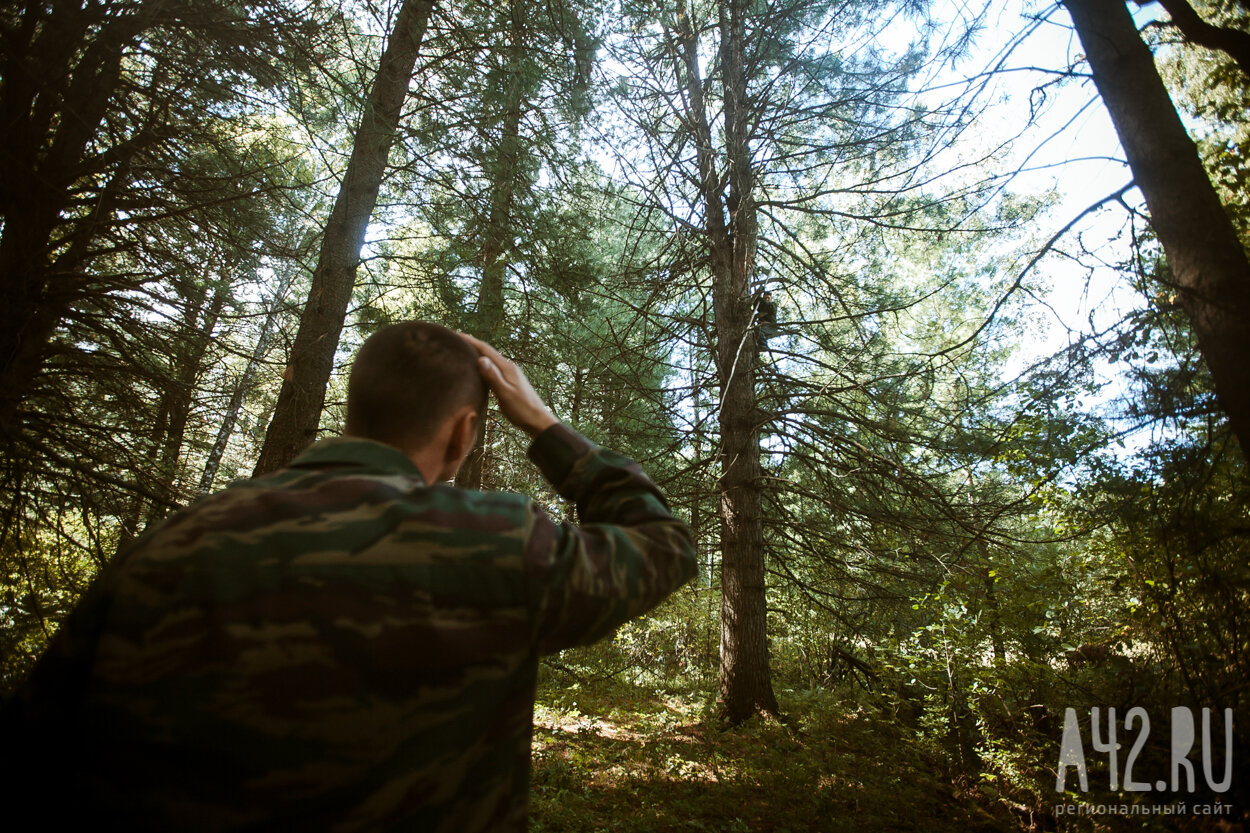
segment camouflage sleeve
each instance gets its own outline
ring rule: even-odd
[[[537,506],[525,554],[540,651],[548,653],[602,639],[628,620],[649,610],[697,573],[694,549],[690,528],[673,517],[657,487],[632,460],[596,445],[559,423],[538,436],[528,454],[561,495],[575,503],[581,524],[555,523]]]

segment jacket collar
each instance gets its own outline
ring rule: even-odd
[[[417,467],[403,452],[392,446],[373,440],[344,436],[318,441],[296,457],[288,467],[295,468],[322,468],[338,466],[348,466],[365,473],[412,476],[424,483],[424,479]]]

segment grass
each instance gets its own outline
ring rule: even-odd
[[[710,703],[691,700],[688,694],[615,686],[610,688],[543,690],[536,709],[531,800],[531,830],[628,833],[679,831],[767,831],[771,833],[897,831],[1020,831],[1022,825],[1004,808],[952,784],[936,750],[884,714],[834,697],[799,693],[781,694],[783,712],[799,717],[788,726],[769,718],[757,718],[737,728],[726,728],[714,718]]]

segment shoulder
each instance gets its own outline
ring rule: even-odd
[[[515,493],[470,491],[442,484],[427,486],[416,476],[325,470],[242,481],[185,509],[135,543],[136,556],[144,562],[225,562],[313,564],[349,562],[408,563],[470,553],[519,554],[542,512],[530,498]]]
[[[450,525],[457,526],[462,525],[482,530],[529,527],[535,513],[541,511],[532,499],[521,494],[509,492],[490,492],[461,489],[447,484],[418,488],[410,493],[408,498],[414,511],[432,520],[436,516]]]

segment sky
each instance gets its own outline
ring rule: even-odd
[[[1089,79],[1057,79],[1057,73],[1073,67],[1080,72],[1081,48],[1065,11],[1050,4],[1016,1],[991,4],[984,31],[978,36],[971,54],[951,73],[953,81],[993,67],[1001,70],[984,97],[994,101],[977,127],[980,139],[989,145],[1011,142],[1003,169],[1017,171],[1006,185],[1011,192],[1041,194],[1054,191],[1055,205],[1034,231],[1040,245],[1092,205],[1132,180],[1110,120]],[[1054,308],[1054,325],[1078,326],[1104,298],[1106,276],[1099,276],[1087,291],[1085,270],[1076,268],[1062,257],[1048,257],[1037,268],[1051,289],[1045,297]],[[1104,211],[1079,222],[1069,236],[1082,235],[1092,247],[1119,234],[1123,211]],[[1046,20],[1032,27],[1030,17],[1044,14]],[[1141,200],[1135,191],[1125,196],[1131,202]]]
[[[1055,252],[1041,259],[1027,284],[1037,288],[1030,298],[1031,322],[1019,351],[1004,372],[1008,377],[1038,358],[1052,354],[1093,329],[1105,329],[1144,301],[1128,286],[1114,264],[1129,259],[1131,231],[1124,206],[1113,203],[1082,217],[1086,210],[1133,180],[1109,116],[1089,78],[1068,78],[1057,84],[1056,72],[1071,68],[1083,73],[1082,48],[1065,10],[1053,3],[1013,0],[990,4],[987,23],[966,63],[957,66],[964,76],[997,64],[1003,69],[994,94],[997,100],[982,125],[987,143],[1012,138],[1008,169],[1020,169],[1007,186],[1016,193],[1054,193],[1054,205],[1031,232],[1036,240],[1034,251],[1075,219],[1075,225],[1055,243]],[[1085,400],[1086,407],[1106,409],[1112,399],[1126,392],[1126,382],[1111,365],[1099,369],[1104,391]],[[1135,10],[1139,25],[1164,16],[1156,3]],[[1136,208],[1145,203],[1135,187],[1124,194],[1123,201]],[[967,9],[967,3],[952,1],[947,5],[953,15]],[[1041,15],[1046,19],[1031,28],[1031,19]]]

